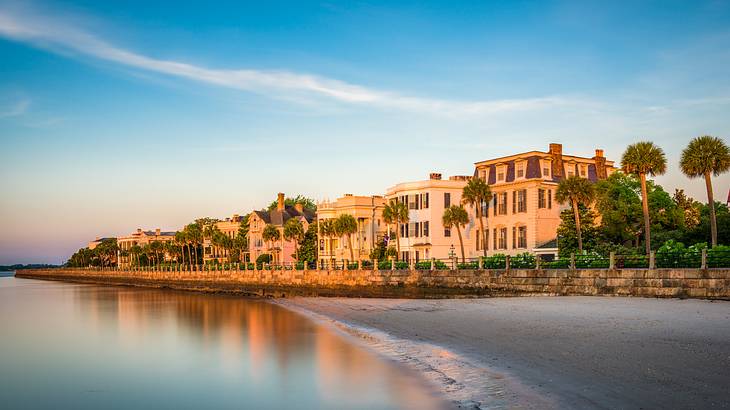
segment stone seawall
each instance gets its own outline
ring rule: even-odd
[[[730,299],[730,269],[585,269],[573,270],[531,269],[491,270],[343,270],[205,271],[155,270],[149,271],[92,270],[82,269],[46,269],[22,270],[15,273],[18,277],[105,284],[139,286],[278,297],[294,295],[327,296],[430,298],[490,296],[568,295],[598,295]]]

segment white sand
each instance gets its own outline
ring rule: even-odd
[[[279,303],[329,318],[350,333],[362,336],[370,346],[395,359],[404,362],[440,384],[447,398],[465,407],[503,408],[730,408],[730,302],[692,300],[594,297],[526,297],[518,298],[439,300],[350,299],[340,298],[293,298]]]

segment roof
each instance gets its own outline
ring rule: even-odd
[[[536,249],[557,249],[558,247],[558,243],[557,239],[557,238],[544,243],[541,245],[535,248]]]
[[[474,174],[477,178],[479,169],[487,168],[489,170],[487,183],[490,185],[496,184],[497,170],[497,166],[506,166],[505,183],[514,182],[516,179],[516,162],[526,161],[525,180],[542,178],[541,164],[540,161],[545,157],[541,155],[533,155],[525,158],[515,159],[508,160],[500,163],[496,163],[479,165]],[[556,175],[555,172],[551,172],[551,177],[547,181],[558,182],[565,178],[568,167],[573,167],[573,175],[579,175],[578,162],[574,162],[569,159],[563,159],[563,165],[566,170],[561,176]],[[587,177],[590,181],[595,182],[599,179],[595,163],[585,163],[584,161],[583,165],[587,165]],[[606,160],[606,168],[611,169],[614,168]]]
[[[254,211],[255,214],[266,223],[278,226],[283,226],[286,221],[294,217],[303,217],[307,222],[311,223],[315,218],[315,212],[305,208],[301,213],[293,206],[286,206],[285,210],[281,211],[277,209],[270,211]]]
[[[160,232],[159,236],[175,236],[176,232],[173,232],[168,231],[164,232]],[[148,236],[157,236],[155,231],[144,231],[144,234]]]

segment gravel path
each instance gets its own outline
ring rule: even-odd
[[[546,403],[553,403],[548,407],[571,408],[730,408],[730,302],[691,300],[595,297],[525,297],[509,298],[445,300],[410,300],[319,298],[294,298],[284,303],[354,326],[380,331],[395,339],[411,341],[419,345],[439,346],[466,359],[476,368],[487,369],[505,380],[515,379],[518,383],[506,383],[491,403],[495,407],[544,407]],[[538,397],[542,399],[532,406],[511,398]],[[490,407],[490,401],[481,401],[481,406]]]

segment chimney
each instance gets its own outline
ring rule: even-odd
[[[279,211],[283,211],[285,208],[285,197],[284,193],[278,193],[278,197],[277,210]]]
[[[298,202],[294,204],[294,206],[297,211],[301,214],[303,214],[303,209],[304,211],[303,204],[299,202]]]
[[[160,236],[161,232],[161,229],[160,228],[156,228],[155,230],[155,234],[156,236]]]
[[[552,161],[552,175],[555,177],[563,177],[562,144],[552,143],[549,146],[549,153],[551,157]]]
[[[136,232],[139,234],[143,233],[142,232],[142,229],[141,228],[137,228]]]
[[[602,149],[595,149],[595,155],[593,159],[595,164],[596,170],[596,175],[597,179],[602,180],[607,178],[606,163],[606,159],[604,156]]]
[[[442,177],[441,173],[430,173],[429,175],[429,179],[432,180],[441,180],[442,178]]]

